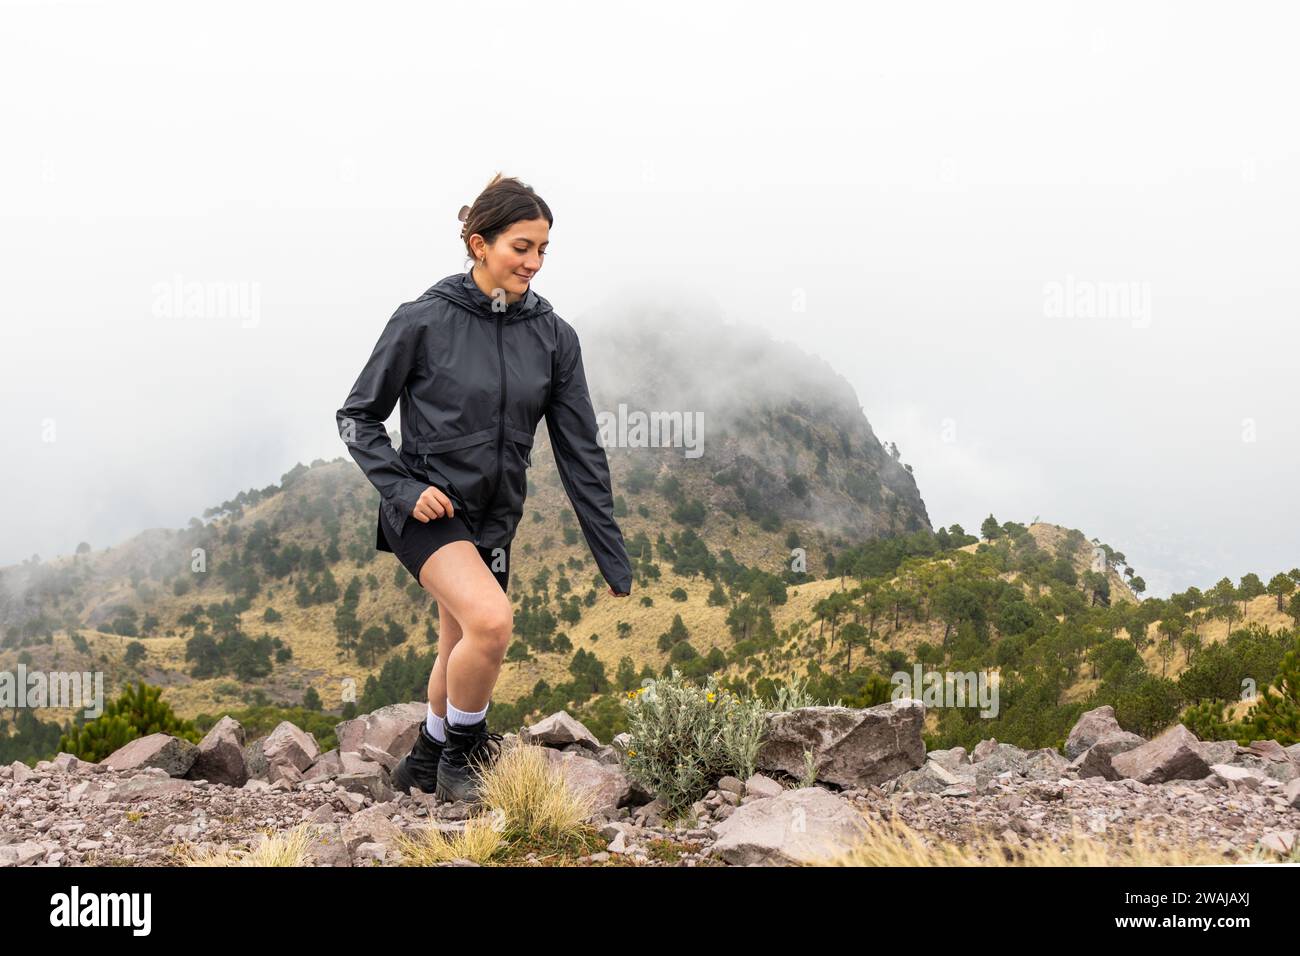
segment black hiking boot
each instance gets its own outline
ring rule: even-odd
[[[426,793],[433,793],[437,783],[438,767],[445,745],[437,741],[429,734],[426,724],[422,721],[419,726],[418,735],[409,753],[401,759],[392,772],[391,778],[394,789],[401,794],[409,794],[409,788],[413,786]]]
[[[472,725],[460,725],[446,724],[447,741],[438,767],[435,793],[438,799],[451,802],[463,800],[473,803],[479,802],[479,787],[483,771],[493,763],[500,752],[501,734],[488,732],[486,718]]]

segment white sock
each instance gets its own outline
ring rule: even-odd
[[[438,716],[432,709],[431,705],[429,705],[425,724],[428,732],[432,736],[434,740],[440,743],[446,743],[445,730],[445,718]]]
[[[488,708],[486,704],[482,710],[475,712],[466,712],[455,707],[448,698],[446,719],[448,723],[463,726],[477,723],[485,718]]]

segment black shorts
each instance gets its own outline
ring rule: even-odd
[[[452,541],[463,540],[473,542],[473,536],[465,523],[458,515],[444,516],[424,523],[412,516],[406,521],[403,533],[399,535],[381,509],[380,524],[384,537],[394,553],[418,583],[420,571],[428,558],[440,547]],[[480,555],[504,591],[508,588],[510,545],[505,545],[500,562],[501,570],[493,569],[494,548],[476,546]]]

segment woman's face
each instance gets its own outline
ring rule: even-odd
[[[532,277],[541,269],[548,242],[549,226],[545,218],[516,222],[498,236],[494,244],[483,247],[486,257],[485,264],[478,267],[484,271],[491,287],[505,289],[508,301],[515,301],[527,291]]]

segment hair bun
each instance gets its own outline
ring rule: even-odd
[[[463,205],[460,209],[458,215],[458,219],[463,222],[467,222],[471,207],[468,205]]]

